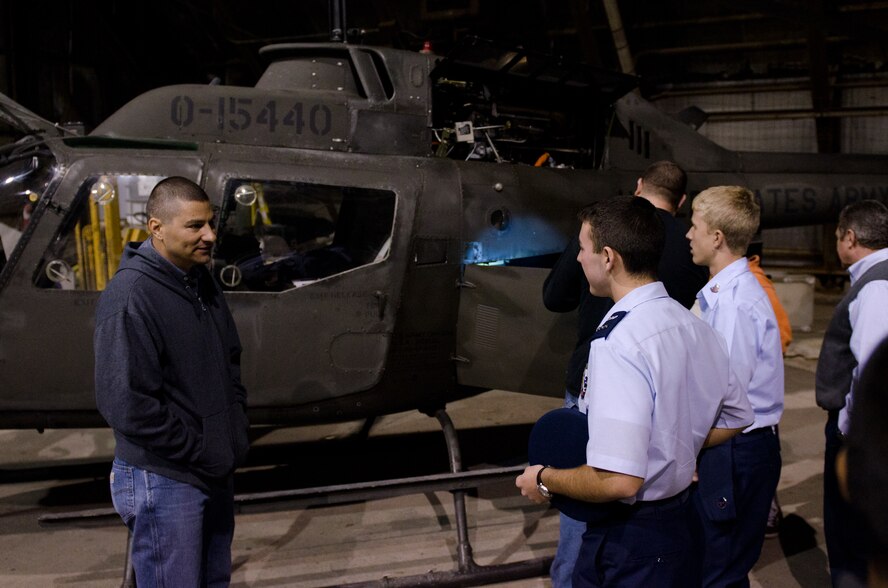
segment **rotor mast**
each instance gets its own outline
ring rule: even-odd
[[[339,42],[343,43],[347,42],[346,15],[346,0],[329,0],[330,41],[335,42]]]

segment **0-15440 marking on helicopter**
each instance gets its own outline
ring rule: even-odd
[[[289,102],[281,107],[276,99],[255,103],[253,98],[220,97],[214,102],[207,102],[197,106],[192,98],[186,95],[179,95],[172,98],[170,112],[171,122],[179,128],[189,127],[197,120],[214,120],[216,129],[223,132],[226,128],[235,131],[244,131],[253,126],[266,126],[269,132],[274,133],[281,127],[289,127],[285,129],[301,135],[305,129],[317,136],[325,136],[331,132],[333,114],[329,106],[322,104],[307,105],[301,102]]]

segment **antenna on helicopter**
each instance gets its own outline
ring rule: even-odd
[[[330,39],[332,42],[347,42],[346,17],[346,0],[329,0]]]

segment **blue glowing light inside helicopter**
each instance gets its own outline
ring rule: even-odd
[[[569,235],[546,219],[516,216],[503,231],[487,225],[475,234],[473,239],[466,242],[464,253],[464,263],[492,266],[490,265],[505,265],[515,260],[530,258],[558,253],[562,252],[569,239]]]

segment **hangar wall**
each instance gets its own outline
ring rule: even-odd
[[[763,81],[759,87],[748,82],[741,83],[708,84],[704,86],[673,87],[653,100],[664,112],[675,114],[694,105],[711,116],[698,128],[699,132],[725,148],[742,151],[776,151],[817,153],[816,127],[809,83],[807,79]],[[888,88],[868,77],[857,82],[846,80],[846,87],[836,88],[841,94],[841,152],[846,153],[888,154],[888,118],[883,115],[888,109]],[[824,246],[832,248],[834,243],[827,234],[833,227],[811,226],[764,230],[765,264],[807,267],[822,266]]]

